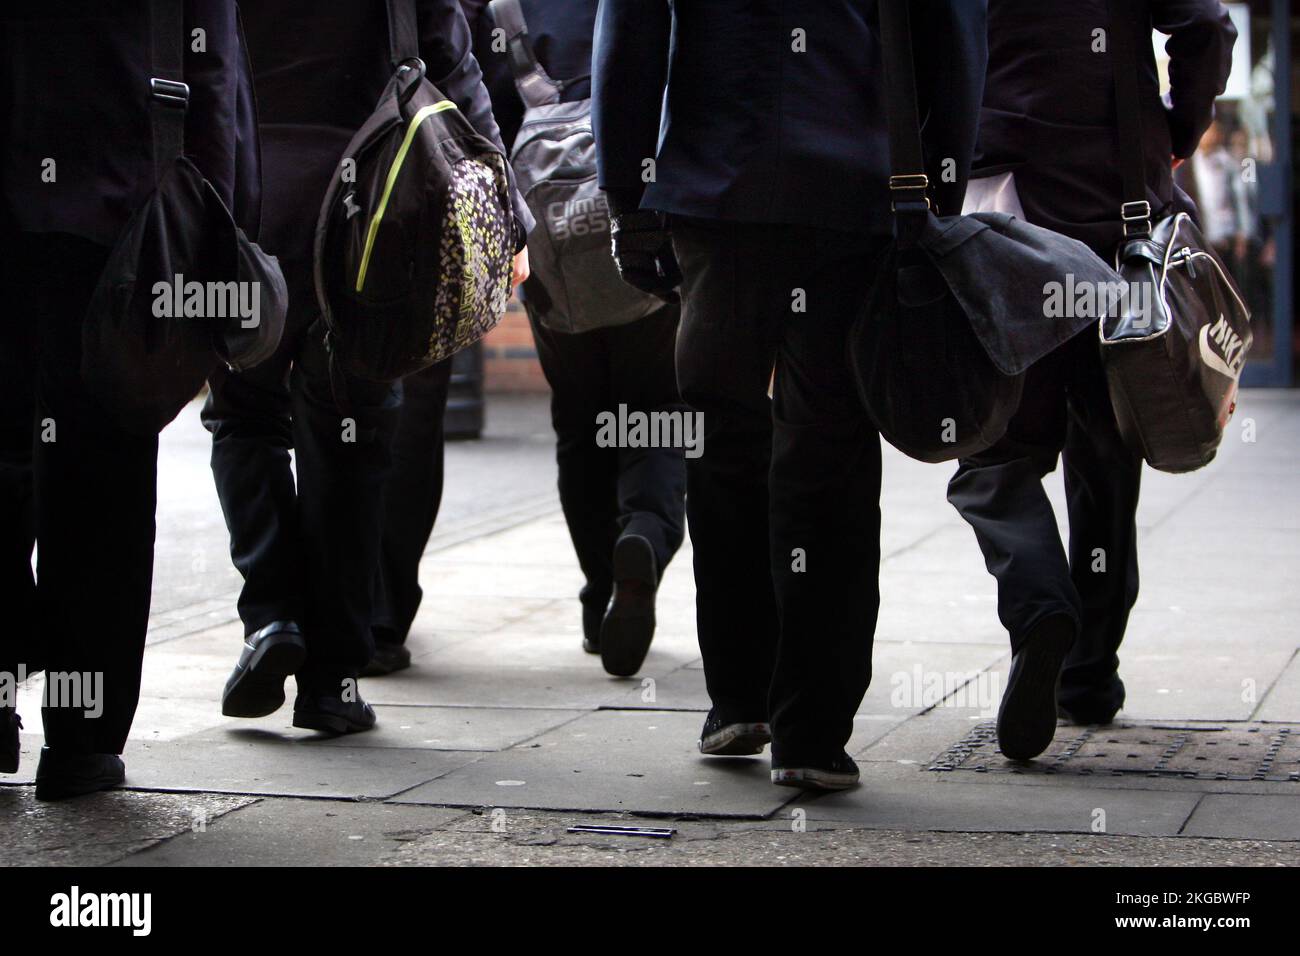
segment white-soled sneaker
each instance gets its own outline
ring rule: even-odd
[[[860,781],[859,769],[855,761],[845,753],[826,766],[816,765],[773,767],[771,774],[772,784],[811,790],[824,790],[829,791],[849,789],[858,785]]]
[[[771,739],[770,725],[765,722],[728,722],[714,715],[711,711],[704,725],[699,743],[699,749],[702,754],[714,756],[751,756],[760,754]]]

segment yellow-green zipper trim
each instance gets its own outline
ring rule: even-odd
[[[391,193],[405,158],[419,126],[429,116],[450,109],[456,109],[456,104],[449,100],[444,100],[420,109],[410,120],[402,143],[394,159],[387,176],[384,190],[377,208],[369,224],[361,263],[356,283],[356,290],[359,294],[363,289],[374,242]]]

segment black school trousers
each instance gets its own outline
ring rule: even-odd
[[[771,720],[773,765],[820,764],[840,756],[853,730],[853,718],[871,679],[871,654],[878,609],[881,455],[879,437],[858,398],[846,355],[847,334],[866,293],[885,240],[819,228],[673,218],[673,243],[684,276],[682,322],[676,350],[679,383],[684,401],[704,414],[704,453],[688,463],[688,522],[694,548],[698,631],[709,695],[716,713],[729,721]]]

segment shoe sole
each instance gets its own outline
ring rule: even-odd
[[[284,681],[300,668],[306,657],[306,647],[301,635],[287,633],[269,636],[260,643],[244,667],[237,666],[226,686],[222,701],[222,714],[229,717],[252,718],[267,716],[280,708],[285,700]]]
[[[627,677],[635,674],[643,663],[653,639],[656,624],[654,590],[657,584],[654,554],[649,542],[640,536],[630,535],[619,540],[613,552],[613,573],[615,581],[614,603],[602,623],[599,651],[604,669],[613,676]],[[627,583],[641,585],[629,590]]]
[[[295,711],[291,724],[296,728],[313,730],[338,735],[343,735],[362,732],[374,729],[377,723],[358,724],[343,717],[329,714],[306,714]]]
[[[765,723],[738,723],[728,725],[713,734],[701,738],[699,742],[699,750],[703,755],[718,756],[751,756],[761,754],[771,739],[770,726]]]
[[[1044,752],[1053,742],[1057,725],[1056,693],[1064,661],[1075,640],[1072,624],[1066,623],[1032,635],[1021,653],[1021,665],[1003,696],[996,723],[999,748],[1007,759],[1018,761],[1030,760]]]
[[[771,774],[771,782],[775,785],[808,790],[836,791],[850,789],[860,784],[860,773],[839,773],[810,768],[789,768],[787,769],[772,769]]]

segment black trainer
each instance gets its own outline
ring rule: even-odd
[[[702,754],[713,756],[749,756],[761,754],[771,739],[770,726],[765,722],[730,721],[718,716],[711,710],[704,724],[698,746]]]
[[[411,655],[409,650],[402,644],[384,641],[376,641],[374,654],[370,660],[360,672],[360,677],[376,677],[383,676],[407,669],[411,666]]]
[[[377,719],[374,709],[357,695],[355,700],[345,701],[337,694],[305,694],[300,692],[295,701],[292,723],[295,727],[314,730],[337,735],[368,731],[376,726]]]
[[[290,621],[276,621],[265,626],[246,639],[240,658],[225,687],[222,700],[222,715],[249,718],[263,717],[275,712],[285,701],[283,682],[298,670],[306,658],[307,648],[297,623]]]
[[[1056,694],[1063,663],[1076,638],[1076,627],[1072,619],[1061,615],[1053,615],[1038,623],[1026,636],[1019,652],[1014,655],[1006,688],[1000,706],[996,724],[999,747],[1006,758],[1019,761],[1030,760],[1046,750],[1054,738],[1057,718]]]
[[[124,764],[120,756],[113,754],[89,753],[67,753],[42,746],[36,776],[36,799],[44,801],[57,801],[116,787],[124,782],[125,776]]]
[[[643,663],[652,641],[655,628],[655,594],[658,583],[658,573],[653,549],[648,539],[636,534],[624,534],[618,539],[613,554],[614,594],[600,631],[600,653],[604,668],[611,676],[633,676]]]
[[[835,791],[848,789],[859,785],[860,776],[857,764],[846,752],[826,763],[815,762],[807,764],[796,762],[780,766],[773,766],[771,773],[771,782],[776,785],[811,790]]]
[[[21,749],[19,733],[23,726],[21,720],[14,707],[2,707],[0,711],[0,773],[15,773],[19,770],[20,753]]]

